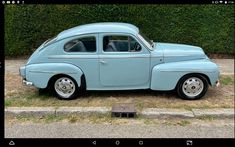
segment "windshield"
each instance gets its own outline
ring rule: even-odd
[[[140,31],[138,35],[140,38],[145,44],[145,45],[151,49],[155,46],[154,45],[153,41],[152,41],[146,36],[144,35],[146,34],[144,34]]]

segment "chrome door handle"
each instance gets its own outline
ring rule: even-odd
[[[107,61],[101,60],[100,59],[100,63],[105,64],[106,62]]]

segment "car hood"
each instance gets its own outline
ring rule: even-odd
[[[163,43],[155,43],[155,49],[156,51],[160,49],[161,51],[162,49],[163,53],[164,62],[172,62],[177,61],[192,60],[203,59],[207,58],[207,57],[204,52],[202,48],[195,46],[181,44]]]

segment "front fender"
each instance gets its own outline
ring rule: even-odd
[[[83,73],[81,69],[78,67],[74,65],[66,63],[36,63],[38,64],[34,64],[26,65],[26,80],[32,82],[35,87],[42,88],[46,88],[51,77],[52,77],[55,75],[62,74],[71,76],[77,83],[79,87],[81,85],[81,81],[80,79]]]
[[[209,60],[205,59],[201,60],[194,60],[177,62],[165,63],[158,65],[154,66],[152,70],[151,86],[150,88],[154,90],[171,90],[175,89],[176,86],[181,77],[182,77],[187,74],[201,74],[206,76],[210,80],[208,81],[213,87],[216,83],[216,82],[219,78],[219,73],[218,66],[214,63]]]

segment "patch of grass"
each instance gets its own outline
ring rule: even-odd
[[[16,119],[24,122],[27,121],[34,120],[34,117],[32,116],[23,116],[19,115],[14,118]]]
[[[185,110],[192,111],[193,108],[187,105],[184,106],[180,108],[184,108]]]
[[[42,119],[47,123],[60,121],[66,118],[64,117],[66,116],[61,115],[57,115],[49,114],[51,115],[46,115],[46,116],[39,118]]]
[[[7,107],[12,105],[12,103],[10,99],[5,99],[4,102],[4,106]]]
[[[201,122],[199,123],[207,122],[205,123],[216,121],[216,118],[205,116],[195,119],[175,119],[169,118],[159,119],[155,119],[140,117],[135,118],[135,119],[111,117],[110,113],[101,114],[97,114],[94,113],[90,114],[79,114],[59,115],[46,115],[41,117],[29,115],[25,116],[18,116],[14,117],[10,116],[9,117],[5,117],[5,121],[11,123],[17,123],[15,122],[24,123],[29,123],[27,122],[34,123],[43,123],[64,122],[72,123],[93,124],[104,124],[123,125],[141,125],[156,126],[160,125],[173,126],[182,126],[182,127],[196,123]]]
[[[170,121],[166,121],[161,124],[168,125],[169,126],[174,125],[174,123]]]
[[[190,121],[186,120],[182,120],[178,122],[177,121],[177,125],[184,126],[191,124]]]
[[[97,114],[93,113],[95,114],[90,114],[89,121],[91,121],[93,123],[100,123],[105,122],[110,123],[116,119],[112,117],[111,118],[111,113]]]
[[[15,117],[15,119],[20,121],[23,122],[31,121],[35,123],[39,123],[41,122],[46,123],[57,122],[68,118],[68,116],[59,115],[59,116],[51,114],[47,114],[49,115],[39,116],[41,117],[30,115],[19,115]]]
[[[168,125],[171,126],[171,125],[175,126],[179,125],[180,126],[186,126],[191,124],[192,123],[188,120],[166,120],[168,121],[164,121],[162,124]]]
[[[137,103],[136,108],[136,109],[140,111],[143,110],[144,106],[142,103]]]
[[[29,115],[20,115],[9,119],[15,119],[19,121],[24,122],[31,121],[37,123],[47,123],[56,122],[64,120],[66,120],[71,123],[82,122],[88,123],[87,122],[94,124],[97,124],[107,122],[105,123],[115,121],[115,118],[111,118],[111,117],[110,113],[102,114],[97,114],[93,113],[95,114],[80,114],[62,115],[53,115],[53,114],[41,116],[41,117]]]
[[[233,85],[234,83],[234,77],[232,76],[221,76],[220,79],[221,84],[224,85]]]
[[[211,116],[202,116],[197,118],[200,120],[207,121],[211,121],[215,120],[215,117]]]
[[[74,123],[78,121],[78,117],[74,116],[76,115],[72,115],[68,117],[68,119],[70,123]]]
[[[147,119],[141,118],[144,120],[144,124],[149,125],[156,124],[156,121],[155,123],[154,119],[145,118]]]

